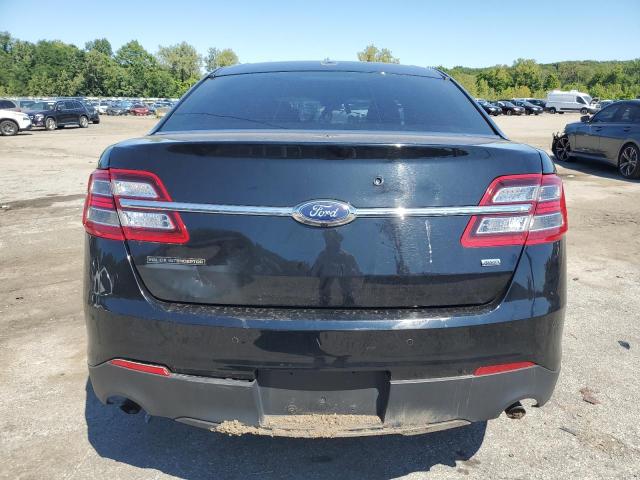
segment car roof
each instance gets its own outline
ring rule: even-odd
[[[385,73],[409,75],[436,78],[445,78],[444,74],[436,69],[388,63],[343,61],[289,61],[287,62],[271,62],[248,64],[239,64],[228,67],[223,67],[212,72],[212,75],[221,76],[256,73],[322,71],[352,72],[371,73]]]

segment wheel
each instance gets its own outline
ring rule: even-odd
[[[532,113],[528,111],[525,112],[526,115],[530,115]]]
[[[98,120],[93,120],[92,123],[95,124],[99,124],[100,122],[99,118]]]
[[[46,119],[45,124],[45,129],[51,131],[56,129],[57,127],[57,123],[55,119],[51,117],[50,117]]]
[[[584,115],[588,113],[588,110],[586,108],[582,108],[580,111],[580,113]]]
[[[551,107],[550,109],[549,107],[549,113],[551,114],[555,114],[557,110],[556,109],[555,107]]]
[[[511,110],[507,110],[506,113],[507,116],[511,116],[512,115],[512,111]]]
[[[89,124],[88,118],[86,116],[82,115],[81,117],[80,115],[79,124],[80,128],[87,128]]]
[[[19,131],[19,127],[17,123],[11,120],[2,120],[0,123],[0,134],[3,136],[12,136],[16,135]]]
[[[620,153],[618,163],[618,170],[623,177],[632,179],[636,178],[640,178],[640,153],[638,148],[634,144],[629,144],[624,146]]]
[[[567,135],[564,135],[556,139],[552,147],[553,152],[557,160],[561,161],[566,162],[572,161],[570,143]]]

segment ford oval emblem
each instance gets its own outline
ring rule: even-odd
[[[322,227],[332,227],[344,225],[354,220],[356,216],[354,208],[349,204],[344,202],[333,200],[313,200],[301,204],[295,207],[292,215],[295,220],[301,223],[308,225]]]

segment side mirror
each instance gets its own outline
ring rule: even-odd
[[[585,115],[580,117],[580,121],[583,123],[589,123],[591,117],[589,115]]]
[[[62,104],[58,104],[56,107],[56,111],[61,111],[63,110],[63,106]]]

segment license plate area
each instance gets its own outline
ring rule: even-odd
[[[372,371],[328,371],[306,370],[259,370],[257,374],[258,390],[261,402],[263,415],[267,416],[278,415],[350,415],[377,416],[383,421],[389,394],[390,378],[388,372]]]

